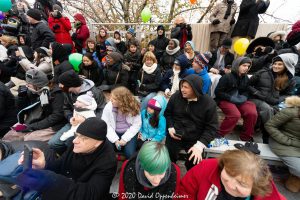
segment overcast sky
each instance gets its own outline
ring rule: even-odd
[[[271,2],[270,6],[267,11],[268,14],[272,14],[276,17],[286,20],[288,20],[285,22],[289,22],[293,23],[300,19],[300,1],[298,0],[270,0]],[[274,21],[274,19],[272,19],[265,15],[261,15],[261,19],[262,17],[266,23],[277,23],[280,21]],[[28,2],[32,3],[36,0],[27,0]],[[208,0],[203,0],[203,3],[210,1]],[[236,2],[241,2],[241,0],[236,0]],[[167,0],[161,0],[164,1],[169,1]],[[188,1],[190,0],[185,0]]]

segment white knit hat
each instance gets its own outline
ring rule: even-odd
[[[85,94],[81,95],[77,97],[77,101],[79,101],[86,105],[87,106],[83,107],[85,109],[95,111],[97,108],[97,104],[94,98],[93,99],[93,95],[90,91]]]

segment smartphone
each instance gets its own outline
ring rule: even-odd
[[[24,158],[23,165],[24,171],[32,168],[32,167],[33,151],[31,147],[26,144],[24,146]]]

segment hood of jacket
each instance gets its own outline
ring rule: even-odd
[[[282,54],[278,55],[282,60],[285,66],[292,76],[295,76],[295,66],[297,65],[298,59],[298,55],[293,53],[284,53],[286,54]]]
[[[165,110],[167,106],[167,102],[166,98],[162,95],[158,95],[153,98],[154,99],[160,104],[161,108],[160,114],[158,115],[164,115]]]
[[[94,82],[88,79],[83,79],[82,81],[81,90],[80,88],[80,93],[83,93],[88,91],[92,89],[94,86],[95,85]]]
[[[203,81],[202,77],[199,77],[201,76],[194,74],[192,74],[187,76],[181,80],[179,85],[181,86],[181,84],[185,81],[189,83],[191,86],[197,97],[198,98],[200,98],[203,94],[202,89],[203,85]],[[180,88],[180,93],[181,91],[181,87]],[[182,96],[182,93],[181,94]]]
[[[285,99],[285,103],[287,107],[300,107],[300,97],[296,96],[290,96]]]
[[[86,21],[83,15],[79,13],[78,13],[74,15],[74,19],[75,19],[81,22],[83,24],[81,25],[86,25]]]
[[[240,57],[236,59],[235,59],[232,64],[232,68],[231,70],[236,73],[238,74],[239,68],[240,65],[244,63],[250,63],[250,65],[249,69],[251,68],[252,64],[252,62],[250,58],[246,57]]]

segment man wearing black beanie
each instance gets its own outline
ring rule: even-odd
[[[64,99],[64,103],[63,110],[65,118],[70,122],[63,127],[52,137],[48,143],[52,148],[59,152],[63,150],[68,142],[64,142],[60,140],[61,135],[65,132],[69,130],[71,126],[74,108],[74,104],[78,96],[91,92],[93,97],[97,104],[97,108],[95,111],[96,117],[101,118],[104,107],[106,103],[105,98],[102,91],[99,90],[95,85],[93,81],[86,79],[81,79],[78,75],[74,70],[70,70],[61,74],[58,78],[59,86],[64,93],[65,91]]]
[[[44,47],[49,48],[50,43],[55,41],[55,36],[53,32],[51,30],[46,23],[42,22],[41,19],[42,19],[40,11],[36,9],[29,9],[27,12],[27,17],[28,21],[33,27],[33,31],[31,35],[31,39],[32,49],[35,49],[39,47]]]
[[[36,191],[41,194],[41,198],[47,200],[54,200],[52,199],[63,200],[67,199],[80,200],[87,199],[91,200],[108,199],[110,186],[117,169],[117,162],[113,147],[106,138],[107,130],[107,126],[104,121],[95,117],[87,119],[77,128],[76,135],[72,145],[67,150],[60,158],[54,161],[46,161],[44,155],[41,150],[34,148],[33,151],[33,162],[34,169],[27,170],[17,177],[16,185]]]

